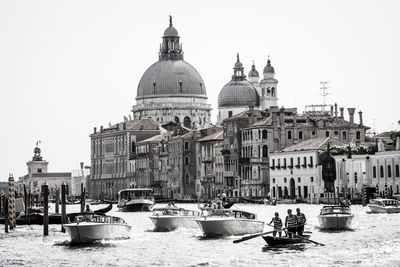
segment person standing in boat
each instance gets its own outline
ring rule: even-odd
[[[279,232],[279,237],[281,237],[282,227],[283,226],[281,218],[279,218],[279,213],[277,212],[275,212],[275,218],[274,216],[269,224],[270,226],[273,223],[274,228],[273,235],[275,237],[277,232]]]
[[[306,222],[306,217],[302,212],[301,214],[300,208],[297,208],[296,210],[296,214],[298,221],[297,231],[297,235],[302,236],[304,231],[304,226]]]
[[[287,229],[287,233],[290,239],[292,236],[296,234],[298,222],[298,220],[296,216],[292,214],[292,210],[290,209],[289,208],[287,212],[288,214],[285,220],[285,226]]]

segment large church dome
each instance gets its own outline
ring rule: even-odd
[[[218,107],[241,107],[246,106],[251,107],[260,106],[259,100],[260,98],[254,86],[250,82],[246,80],[246,77],[243,73],[243,67],[239,60],[239,56],[237,56],[237,61],[234,68],[234,74],[231,81],[226,84],[221,90],[218,97]]]
[[[170,15],[170,21],[169,26],[164,32],[162,44],[160,46],[159,57],[159,61],[150,66],[143,75],[138,85],[136,100],[149,97],[170,96],[193,96],[206,98],[206,88],[203,79],[195,68],[187,62],[183,60],[183,52],[181,43],[179,41],[178,31],[172,26],[172,19]]]
[[[160,60],[149,67],[143,75],[139,83],[137,93],[137,98],[140,98],[149,96],[172,95],[195,95],[199,96],[201,95],[206,96],[206,89],[202,78],[195,68],[184,60]]]

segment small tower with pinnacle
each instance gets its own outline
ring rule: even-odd
[[[39,147],[40,141],[38,141],[36,142],[36,146],[34,149],[34,156],[33,156],[31,161],[27,162],[28,174],[37,173],[47,173],[48,165],[50,163],[44,160],[43,159],[41,155],[41,150]]]
[[[263,110],[268,109],[273,106],[278,106],[277,87],[278,81],[275,77],[275,70],[271,63],[269,56],[268,57],[267,64],[264,69],[263,72],[263,78],[260,82],[261,92],[261,109]]]

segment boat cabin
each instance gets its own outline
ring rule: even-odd
[[[375,199],[370,201],[370,204],[373,204],[378,205],[383,207],[386,206],[400,206],[400,201],[393,199]]]
[[[321,215],[336,214],[351,214],[351,210],[349,206],[324,206],[321,210]]]
[[[147,188],[135,188],[133,189],[128,189],[120,190],[118,193],[119,199],[124,199],[128,200],[142,198],[148,198],[148,199],[152,198],[153,189]]]

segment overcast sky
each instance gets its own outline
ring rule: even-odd
[[[135,101],[138,82],[147,68],[158,59],[158,50],[163,32],[168,25],[168,15],[173,15],[173,23],[180,35],[186,60],[198,70],[206,84],[208,99],[213,108],[213,118],[216,122],[217,97],[220,90],[230,79],[238,51],[247,75],[253,59],[260,74],[270,54],[278,81],[278,106],[296,107],[302,112],[305,105],[322,103],[320,81],[330,81],[327,103],[337,102],[339,106],[354,107],[364,112],[364,123],[378,131],[398,129],[399,112],[400,12],[400,1],[298,1],[139,1],[27,1],[1,0],[0,5],[0,121],[1,128],[0,181],[6,180],[10,171],[16,177],[26,174],[26,162],[32,158],[36,140],[41,140],[42,156],[50,162],[49,171],[62,172],[78,168],[80,160],[90,165],[90,138],[93,127],[122,121],[124,115],[128,115]]]

